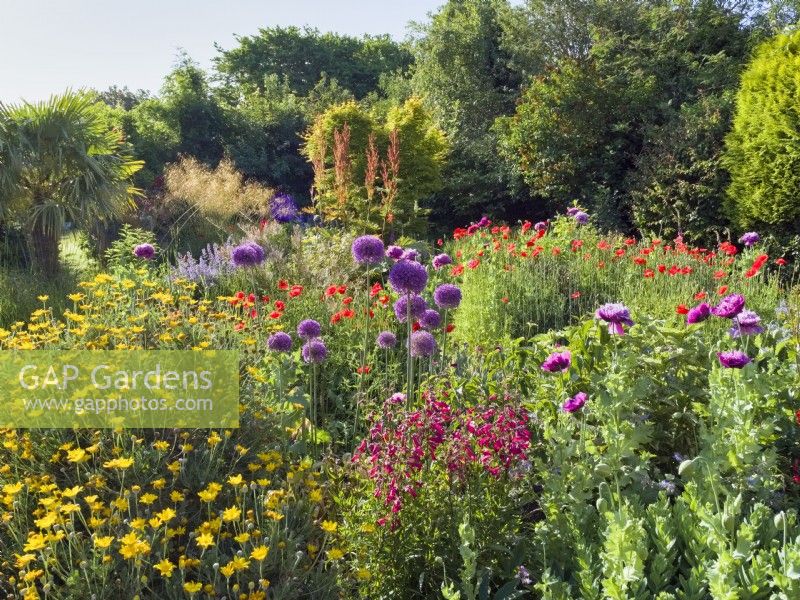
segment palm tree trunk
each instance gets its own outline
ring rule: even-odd
[[[58,273],[60,269],[59,256],[59,237],[58,233],[49,231],[39,225],[34,227],[30,233],[32,252],[34,267],[44,275],[54,275]]]

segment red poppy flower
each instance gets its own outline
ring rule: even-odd
[[[662,264],[658,264],[657,268],[660,273],[664,273],[666,270],[666,265]]]
[[[245,323],[241,321],[239,321],[235,326],[235,330],[238,331],[242,330],[245,326]]]
[[[279,280],[278,284],[278,288],[281,290],[285,290],[289,288],[289,283],[285,280]]]
[[[718,295],[723,295],[728,291],[729,287],[726,285],[722,285],[717,291]]]
[[[628,238],[624,240],[625,245],[626,245],[630,246],[635,244],[636,242],[637,241],[633,238]]]
[[[251,293],[248,296],[248,302],[251,303],[251,304],[256,302],[256,298],[255,294]]]
[[[725,272],[721,270],[718,270],[714,272],[714,278],[717,279],[725,278],[726,274]]]
[[[702,291],[695,294],[694,297],[695,300],[701,300],[705,298],[706,298],[707,294],[705,291]]]
[[[684,315],[688,313],[689,309],[686,305],[682,304],[681,304],[676,307],[676,313],[679,314]]]
[[[635,257],[633,260],[634,263],[640,266],[645,265],[647,261],[646,260],[645,258],[641,257]]]
[[[473,259],[471,260],[470,260],[467,266],[471,269],[475,269],[476,268],[480,265],[480,261],[477,259]]]
[[[779,258],[775,260],[775,263],[779,266],[784,266],[788,263],[787,262],[785,258]]]
[[[354,312],[350,309],[346,309],[341,312],[343,318],[351,318],[354,316]]]
[[[337,312],[338,313],[336,313],[332,315],[330,320],[332,324],[334,324],[338,323],[341,319],[341,314]]]
[[[276,310],[281,311],[285,310],[285,304],[284,302],[280,300],[276,300],[274,304]]]
[[[655,274],[654,270],[650,268],[648,268],[644,270],[643,275],[645,278],[653,278]]]
[[[301,295],[303,290],[303,286],[297,285],[293,285],[290,290],[289,292],[289,296],[293,298],[297,297]]]
[[[450,333],[451,332],[455,329],[455,325],[453,323],[449,323],[446,328],[446,332]]]
[[[353,298],[349,296],[345,298],[342,301],[343,304],[348,305],[352,303],[353,299]]]
[[[371,366],[367,365],[364,365],[357,368],[357,373],[360,374],[369,374],[371,371]]]
[[[277,311],[272,311],[269,315],[270,318],[273,319],[277,319],[281,317],[282,313],[276,310]]]
[[[509,303],[509,299],[508,297],[504,297],[500,299],[502,300],[501,301],[505,303]]]
[[[464,265],[455,265],[451,270],[451,276],[459,276],[463,273],[464,269]]]
[[[336,286],[332,285],[327,287],[325,292],[325,296],[329,297],[335,295],[337,290]]]
[[[573,299],[576,299],[580,297],[581,293],[578,291],[574,292],[569,296]]]

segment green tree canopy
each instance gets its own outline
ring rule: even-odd
[[[259,30],[258,35],[237,37],[239,45],[227,51],[217,46],[220,53],[215,59],[216,69],[229,83],[244,84],[262,88],[265,78],[274,75],[285,77],[290,89],[301,96],[307,95],[325,74],[334,79],[360,99],[376,88],[381,74],[405,68],[413,61],[409,51],[386,35],[378,36],[365,36],[361,39],[334,33],[321,33],[316,28],[272,27]]]

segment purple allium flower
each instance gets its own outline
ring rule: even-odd
[[[581,209],[577,207],[569,207],[566,212],[567,216],[573,217],[579,212],[581,212]]]
[[[153,258],[155,254],[155,249],[152,244],[147,243],[143,243],[135,246],[133,250],[133,254],[138,258],[146,260],[149,260]]]
[[[307,319],[300,322],[297,327],[297,333],[300,338],[306,340],[317,338],[321,335],[321,326],[319,322],[311,319]]]
[[[718,305],[711,309],[712,314],[719,317],[726,318],[732,318],[739,314],[743,309],[745,305],[745,300],[743,296],[738,294],[731,294],[722,299]]]
[[[428,279],[428,274],[426,268],[422,265],[414,261],[406,260],[400,260],[394,264],[389,273],[388,277],[390,285],[397,293],[406,294],[419,294],[426,286]]]
[[[395,334],[389,331],[384,331],[379,333],[376,339],[376,343],[379,348],[386,350],[396,347],[397,339]]]
[[[405,250],[402,255],[400,259],[419,262],[420,257],[420,253],[415,249],[411,248],[412,249]]]
[[[569,350],[562,352],[555,352],[550,354],[541,366],[542,370],[549,372],[563,372],[570,368],[571,362],[571,354]]]
[[[446,265],[452,264],[452,258],[447,254],[443,253],[435,256],[432,261],[432,264],[435,270],[439,270]]]
[[[481,217],[481,218],[476,224],[477,228],[489,227],[487,226],[491,225],[491,220],[485,215]]]
[[[265,254],[263,248],[259,245],[253,242],[246,242],[234,248],[231,255],[233,264],[238,267],[245,267],[257,265],[264,261]]]
[[[387,248],[386,253],[387,257],[393,260],[399,260],[402,258],[404,251],[402,247],[396,245],[392,245]]]
[[[383,243],[378,237],[371,235],[367,235],[356,238],[352,244],[351,249],[354,260],[361,265],[376,264],[382,261],[385,256],[385,248]]]
[[[441,284],[434,290],[434,301],[439,308],[451,309],[457,308],[460,304],[462,299],[462,294],[461,290],[458,286],[451,284]]]
[[[586,212],[580,211],[575,212],[573,216],[576,222],[583,225],[589,223],[589,216]]]
[[[758,314],[744,308],[737,316],[733,318],[733,326],[730,331],[732,337],[737,338],[744,335],[755,335],[763,332],[764,330],[760,324],[761,320]]]
[[[565,401],[562,405],[562,410],[568,413],[573,413],[577,411],[584,406],[588,398],[587,394],[584,392],[578,392],[575,396]]]
[[[412,333],[410,340],[410,352],[412,357],[423,357],[432,355],[436,349],[436,341],[432,334],[423,330],[419,330]]]
[[[408,304],[410,298],[411,315],[412,319],[417,319],[421,317],[427,308],[427,304],[422,296],[416,295],[409,296],[405,295],[399,298],[393,306],[396,317],[400,323],[406,322],[408,314]]]
[[[522,585],[530,585],[532,582],[529,571],[523,566],[521,564],[517,569],[516,577]]]
[[[440,314],[437,310],[429,309],[423,313],[419,319],[420,326],[425,329],[430,330],[435,329],[440,326],[442,319]]]
[[[608,323],[608,329],[611,334],[624,335],[623,325],[632,326],[634,323],[630,317],[629,309],[620,303],[609,303],[598,308],[595,314],[596,318],[602,319]]]
[[[761,240],[760,235],[756,232],[746,232],[739,238],[739,242],[743,244],[747,247],[752,247]]]
[[[281,194],[273,197],[269,204],[270,215],[273,220],[279,223],[288,223],[298,221],[301,215],[298,207],[291,195],[285,194]]]
[[[710,317],[711,313],[711,307],[705,302],[694,307],[688,311],[686,319],[687,324],[695,324],[704,321]]]
[[[738,350],[732,350],[734,351],[721,352],[717,353],[720,363],[727,368],[735,368],[739,369],[752,362],[752,361],[748,355]]]
[[[538,232],[543,230],[547,228],[547,223],[543,221],[539,221],[541,222],[538,222],[533,225],[533,229]]]
[[[323,341],[318,338],[314,338],[307,341],[302,348],[301,353],[303,360],[307,363],[323,363],[327,357],[327,349]]]
[[[267,343],[269,349],[275,352],[290,352],[292,345],[292,339],[287,333],[281,331],[274,333],[268,338]]]

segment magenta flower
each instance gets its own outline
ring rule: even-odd
[[[733,326],[730,331],[731,336],[735,338],[748,335],[755,335],[763,332],[764,330],[760,324],[761,320],[758,314],[753,311],[745,309],[732,319]]]
[[[743,309],[745,305],[745,301],[744,297],[738,294],[731,294],[722,299],[718,305],[710,310],[716,316],[723,318],[732,318],[739,314]]]
[[[702,303],[697,306],[689,310],[687,314],[687,324],[695,324],[704,321],[710,317],[711,313],[711,307],[706,303]]]
[[[738,350],[732,350],[734,351],[721,352],[717,353],[719,360],[723,367],[728,368],[735,368],[740,369],[752,362],[752,361],[748,355]]]
[[[587,394],[584,392],[578,392],[574,397],[570,398],[563,403],[562,408],[563,411],[569,413],[573,413],[577,411],[582,408],[585,404],[588,398]]]
[[[571,362],[571,354],[569,350],[562,352],[555,352],[549,355],[545,361],[541,365],[542,370],[549,372],[564,372],[569,369]]]
[[[596,318],[601,319],[607,323],[610,334],[624,335],[624,330],[623,325],[632,326],[634,323],[630,317],[629,309],[621,303],[609,303],[598,308],[595,314]]]

